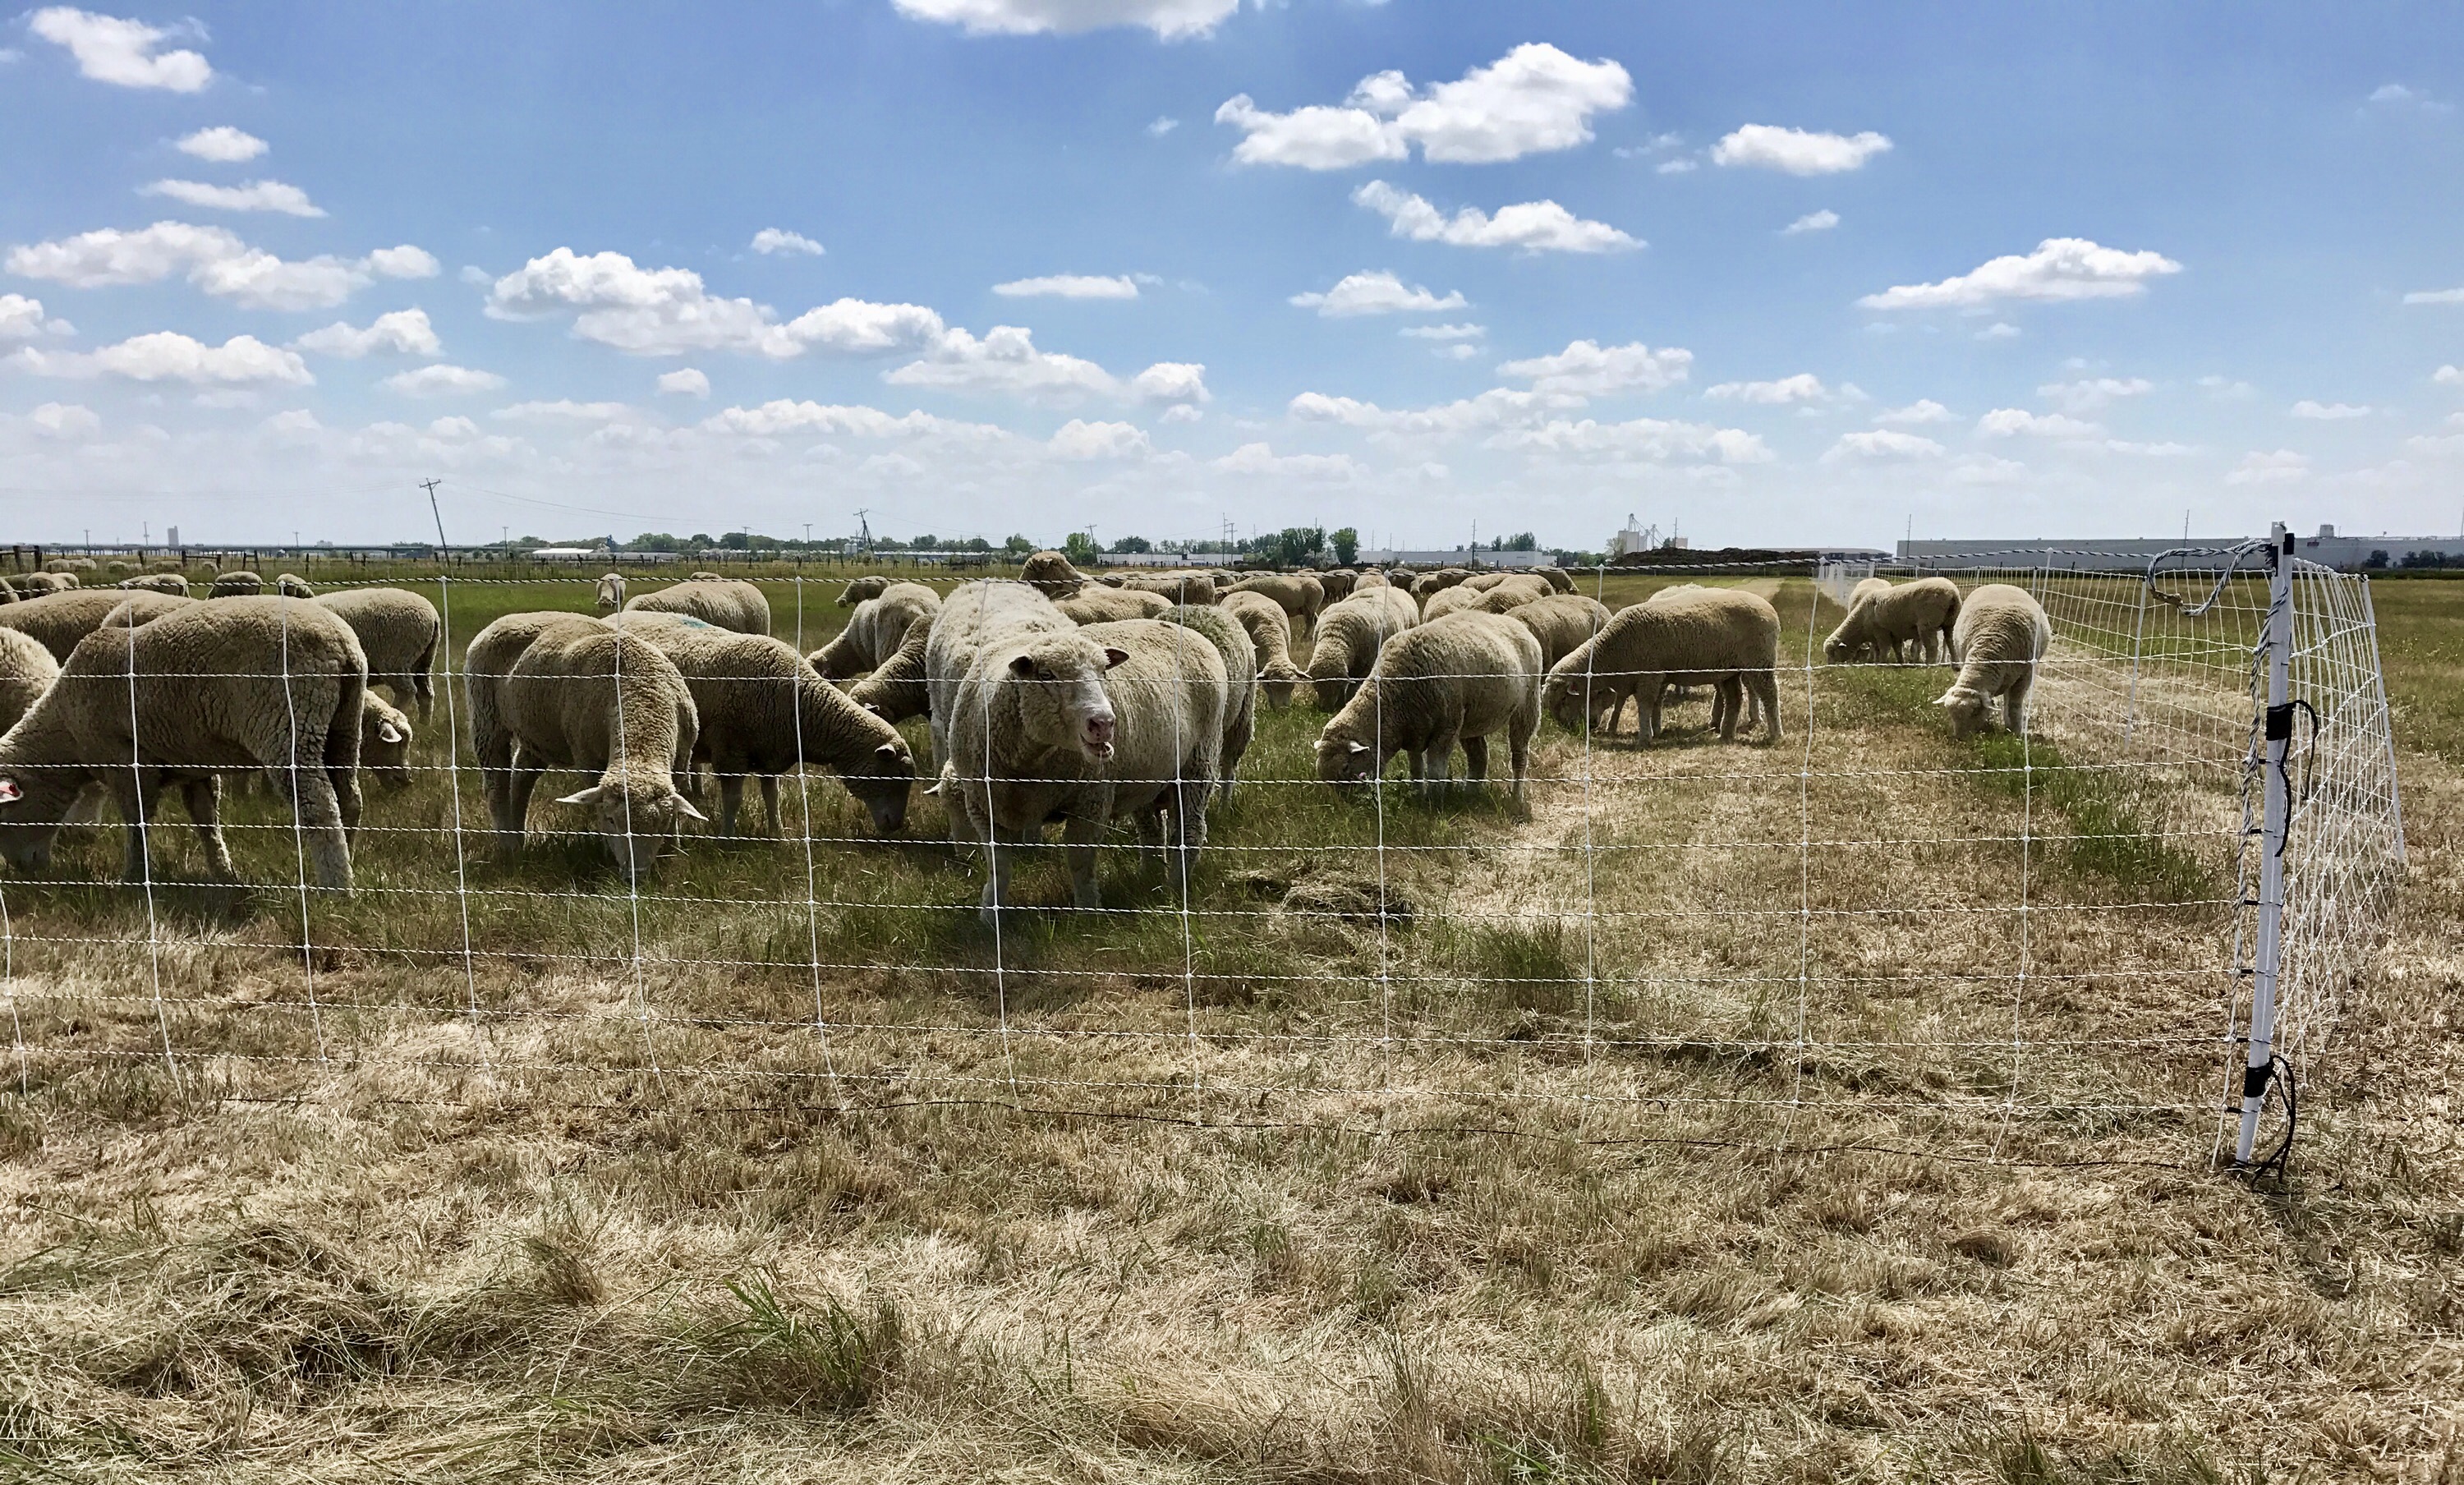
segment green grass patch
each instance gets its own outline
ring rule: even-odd
[[[1977,766],[1990,771],[1974,775],[1985,787],[2058,810],[2068,820],[2072,833],[2060,839],[2056,858],[2076,874],[2108,880],[2133,901],[2188,901],[2211,896],[2216,888],[2209,868],[2195,854],[2171,843],[2129,795],[2127,782],[2109,770],[2070,763],[2051,742],[1996,732],[1980,735],[1960,745],[1972,749]]]

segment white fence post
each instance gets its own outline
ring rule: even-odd
[[[2257,942],[2240,1120],[2235,1145],[2235,1162],[2246,1164],[2253,1155],[2257,1126],[2270,1077],[2281,952],[2284,899],[2284,854],[2290,805],[2286,761],[2292,735],[2292,707],[2287,697],[2293,634],[2292,595],[2293,541],[2280,522],[2272,527],[2269,548],[2270,598],[2265,626],[2266,702],[2261,758],[2263,797]]]

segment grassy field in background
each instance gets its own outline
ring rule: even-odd
[[[2207,1169],[2222,1077],[2235,796],[2217,769],[2111,769],[2092,691],[2049,684],[2038,740],[1950,741],[1933,707],[1941,668],[1802,668],[1837,614],[1803,579],[1725,579],[1768,594],[1782,614],[1782,742],[1723,745],[1696,698],[1654,748],[1544,726],[1528,813],[1489,792],[1338,796],[1309,780],[1318,713],[1268,713],[1187,898],[1122,840],[1103,853],[1104,909],[1071,914],[1059,861],[1029,864],[998,941],[972,914],[979,877],[919,798],[906,838],[883,843],[827,776],[787,781],[788,840],[695,840],[635,895],[585,841],[543,839],[514,859],[451,827],[483,818],[466,747],[449,769],[443,698],[422,733],[413,787],[370,795],[353,898],[171,882],[150,902],[111,885],[116,834],[63,851],[55,886],[5,880],[14,1084],[0,1092],[0,1470],[39,1479],[1978,1480],[2454,1479],[2464,1469],[2464,1150],[2458,1150],[2458,757],[2460,584],[2387,582],[2376,587],[2413,852],[2384,967],[2309,1078],[2292,1178],[2258,1187]],[[591,607],[587,574],[570,582],[451,584],[457,637],[510,610]],[[816,648],[843,622],[838,574],[764,577],[779,633]],[[234,850],[252,881],[295,880],[290,827],[263,796],[233,802]],[[1595,589],[1617,607],[1675,579],[1613,575]],[[165,859],[175,878],[201,864],[175,814]]]

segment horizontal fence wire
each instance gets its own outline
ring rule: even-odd
[[[560,768],[517,840],[490,829],[491,770],[473,740],[471,639],[507,613],[605,611],[596,574],[365,576],[319,591],[397,587],[432,601],[438,642],[412,671],[374,667],[411,738],[363,775],[348,887],[312,872],[297,767],[219,766],[219,829],[239,880],[222,881],[177,806],[148,815],[123,879],[123,822],[90,799],[44,860],[0,883],[0,971],[17,1094],[73,1109],[126,1106],[141,1083],[231,1102],[584,1100],[583,1083],[649,1108],[708,1083],[783,1107],[970,1105],[1210,1122],[1406,1128],[1414,1108],[1539,1110],[1571,1138],[1638,1116],[1716,1119],[1718,1139],[1804,1146],[1819,1126],[1969,1158],[2034,1160],[2050,1148],[2182,1158],[2213,1134],[2247,1012],[2256,765],[2254,687],[2267,602],[2264,573],[2215,553],[2145,574],[2071,570],[2058,549],[2018,548],[2003,565],[1834,562],[1742,566],[1704,580],[1769,598],[1784,618],[1777,659],[1727,673],[1777,683],[1779,742],[1727,742],[1703,720],[1717,688],[1675,693],[1650,743],[1618,714],[1602,733],[1544,718],[1515,800],[1497,745],[1485,787],[1337,788],[1318,778],[1311,747],[1325,712],[1256,702],[1255,737],[1193,863],[1117,819],[1095,853],[1099,902],[1073,898],[1071,841],[1001,839],[1011,905],[983,920],[984,845],[950,836],[946,790],[1026,780],[939,757],[923,718],[902,729],[917,774],[903,832],[891,834],[825,767],[676,767],[690,799],[760,781],[737,830],[689,824],[640,875],[616,868]],[[2314,710],[2295,751],[2280,1047],[2314,1057],[2370,964],[2402,842],[2388,720],[2365,582],[2299,565],[2293,690]],[[2055,639],[2033,666],[2028,732],[1957,740],[1932,700],[1959,674],[1935,646],[1834,665],[1822,642],[1867,579],[2015,585],[2044,607]],[[808,654],[853,616],[835,577],[757,574],[772,634]],[[79,682],[134,709],[143,690],[273,681],[287,706],[307,688],[291,670],[131,664]],[[55,765],[115,790],[163,772],[176,747],[132,735],[122,760],[11,765],[26,787]],[[1702,573],[1620,567],[1574,573],[1578,588],[1621,606]],[[777,673],[693,676],[704,684],[783,687]],[[976,572],[913,570],[943,595]],[[627,574],[629,598],[692,586]],[[1314,635],[1295,612],[1293,660]]]

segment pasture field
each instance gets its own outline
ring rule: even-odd
[[[2464,583],[2386,582],[2376,588],[2411,853],[2385,960],[2306,1075],[2298,1146],[2281,1182],[2211,1172],[2232,930],[2233,792],[2212,770],[2107,770],[2054,681],[2036,741],[1948,739],[1938,667],[1802,667],[1837,613],[1801,578],[1759,579],[1782,617],[1781,741],[1723,745],[1696,698],[1653,748],[1544,725],[1527,811],[1494,789],[1426,801],[1398,787],[1345,798],[1309,780],[1316,712],[1261,712],[1259,735],[1187,895],[1122,841],[1105,852],[1103,910],[1072,914],[1058,860],[1028,864],[998,937],[973,915],[978,877],[919,796],[904,837],[881,842],[832,779],[787,780],[785,838],[696,839],[629,893],[588,840],[548,839],[500,857],[440,695],[407,790],[369,789],[351,898],[299,892],[291,828],[262,794],[229,807],[247,891],[208,886],[174,809],[152,897],[116,886],[117,830],[62,852],[47,883],[4,878],[11,1012],[0,1087],[0,1474],[44,1480],[2464,1480]],[[454,634],[522,608],[589,608],[589,584],[453,583]],[[780,634],[816,647],[845,620],[833,576],[766,579]],[[1616,575],[1599,591],[1617,607],[1670,580]]]

